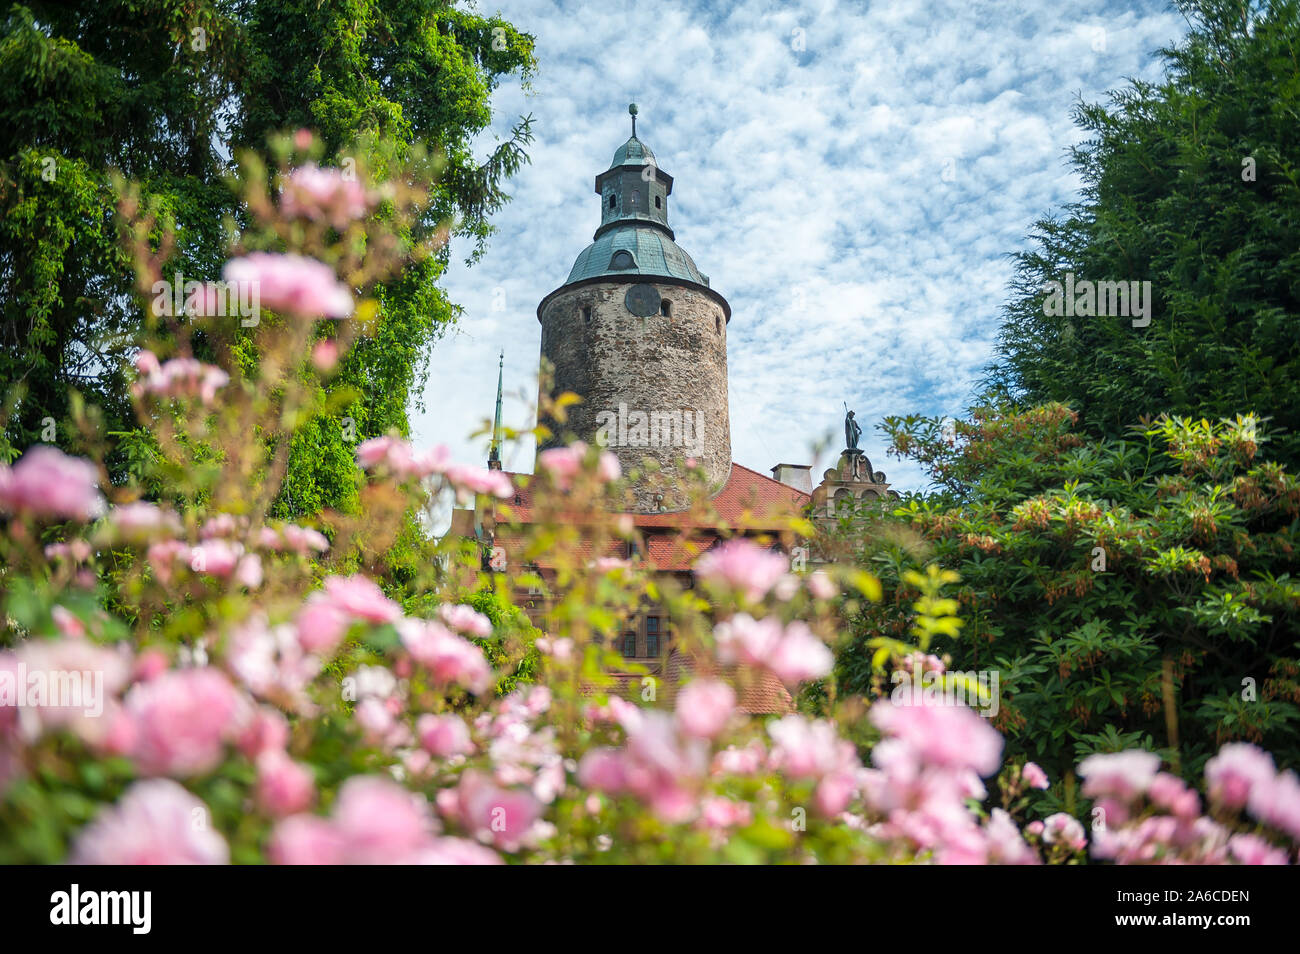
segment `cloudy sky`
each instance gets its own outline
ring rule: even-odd
[[[506,423],[522,426],[533,415],[540,341],[536,304],[564,280],[600,220],[592,182],[630,132],[627,103],[639,104],[638,132],[674,180],[671,222],[681,243],[733,308],[728,337],[733,459],[764,473],[776,462],[812,463],[812,444],[832,433],[842,447],[842,401],[858,412],[867,453],[898,489],[920,489],[924,479],[911,463],[885,459],[876,423],[890,413],[960,414],[990,354],[1012,267],[1006,254],[1023,247],[1033,221],[1074,197],[1079,184],[1065,165],[1066,149],[1081,137],[1068,116],[1078,97],[1096,101],[1131,77],[1157,77],[1156,49],[1174,42],[1187,30],[1184,19],[1160,0],[1003,2],[916,0],[872,2],[738,2],[501,0],[499,11],[517,27],[536,35],[540,70],[529,91],[506,85],[494,95],[500,137],[521,114],[533,114],[537,138],[485,257],[471,269],[458,264],[446,279],[450,295],[467,310],[462,323],[434,347],[423,411],[411,414],[416,445],[448,444],[467,462],[486,458],[486,438],[469,439],[493,411],[498,351],[505,350]],[[506,469],[532,471],[533,447],[507,448]]]

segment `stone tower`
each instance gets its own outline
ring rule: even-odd
[[[616,453],[625,472],[642,469],[643,458],[653,458],[671,476],[683,460],[694,460],[715,489],[727,480],[731,467],[726,346],[730,307],[681,247],[668,223],[668,203],[674,179],[658,167],[653,153],[636,135],[636,108],[632,105],[632,136],[616,151],[610,167],[595,178],[595,192],[600,198],[601,220],[590,245],[580,253],[566,281],[542,300],[536,312],[542,327],[541,356],[554,367],[553,393],[571,391],[583,397],[562,427],[546,422],[558,435],[541,449],[561,443],[566,433]],[[674,510],[686,505],[677,479],[633,481],[636,511]]]

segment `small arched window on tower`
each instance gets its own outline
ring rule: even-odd
[[[583,306],[581,312],[584,323],[590,324],[592,319],[592,308],[589,306]]]
[[[626,250],[618,250],[613,254],[610,264],[610,268],[615,269],[629,269],[635,267],[635,262],[631,253]]]
[[[631,195],[631,204],[634,209],[638,205],[639,197],[639,191],[634,190]]]
[[[666,297],[661,300],[661,312],[662,316],[671,318],[671,302]]]
[[[613,210],[616,206],[616,197],[613,193],[609,197],[609,208]]]
[[[718,335],[722,335],[722,320],[720,316],[715,316],[715,325],[716,331]]]
[[[661,209],[662,207],[661,197],[656,195],[655,198],[655,209]]]

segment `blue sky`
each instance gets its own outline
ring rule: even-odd
[[[445,284],[466,315],[433,349],[423,411],[412,412],[413,439],[419,447],[446,442],[463,461],[485,460],[487,438],[469,439],[493,411],[498,351],[505,349],[505,420],[515,426],[532,423],[540,342],[536,303],[562,283],[600,220],[592,182],[629,134],[628,102],[639,105],[638,132],[675,182],[670,216],[679,241],[733,307],[728,336],[733,460],[766,473],[777,462],[814,463],[812,445],[833,433],[835,449],[842,445],[842,401],[858,412],[868,455],[900,490],[924,486],[919,468],[885,457],[876,423],[890,413],[959,414],[990,357],[1012,267],[1007,254],[1024,247],[1032,222],[1075,197],[1080,184],[1065,163],[1066,150],[1082,137],[1069,118],[1076,99],[1097,100],[1132,77],[1157,78],[1156,49],[1175,43],[1187,28],[1182,16],[1162,2],[1088,3],[1064,0],[1020,4],[918,0],[786,3],[570,2],[508,0],[497,7],[510,22],[536,36],[540,70],[527,91],[508,83],[493,96],[499,122],[480,144],[484,155],[520,114],[533,113],[537,136],[484,258],[470,269],[460,264],[469,250],[460,242]],[[506,469],[532,471],[533,447],[506,448]]]

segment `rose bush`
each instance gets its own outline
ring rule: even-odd
[[[637,561],[588,558],[632,531],[615,511],[619,474],[607,455],[576,445],[543,460],[518,568],[486,572],[475,547],[451,538],[424,540],[425,570],[397,582],[383,557],[410,515],[446,498],[498,498],[506,521],[514,488],[502,474],[451,462],[444,447],[420,454],[398,435],[372,435],[357,446],[360,514],[321,513],[315,527],[277,521],[270,512],[296,432],[333,361],[320,361],[321,341],[342,355],[381,305],[366,290],[419,251],[394,242],[395,224],[421,209],[420,190],[402,175],[364,186],[315,165],[282,172],[278,205],[254,173],[245,182],[249,220],[225,276],[264,284],[259,322],[245,326],[200,308],[156,318],[152,340],[141,342],[137,410],[154,439],[150,472],[139,484],[110,486],[102,460],[107,445],[86,411],[82,456],[38,446],[0,473],[3,634],[0,655],[0,859],[8,862],[470,864],[509,862],[853,862],[1028,863],[1081,861],[1089,836],[1069,813],[1030,820],[1048,776],[1034,764],[1001,765],[1003,738],[973,710],[916,697],[841,696],[830,678],[841,603],[878,597],[878,583],[858,569],[833,566],[800,577],[762,542],[736,538],[699,564],[700,591],[651,577]],[[1256,863],[1296,860],[1297,778],[1254,747],[1229,747],[1206,767],[1210,813],[1148,753],[1095,756],[1079,768],[1103,821],[1093,827],[1092,854],[1117,861],[1193,860]],[[666,606],[679,647],[731,675],[690,680],[669,708],[647,672],[630,700],[615,692],[608,672],[630,668],[611,648],[621,618],[648,597]],[[744,715],[736,691],[766,673],[790,687],[821,680],[800,711],[777,718]],[[147,212],[123,207],[144,290],[161,275],[160,241]],[[877,663],[913,667],[947,619],[936,600],[922,605],[918,645],[890,639]],[[506,598],[515,582],[549,587],[544,637],[535,641]],[[530,558],[545,550],[557,568],[552,582],[528,572]]]

